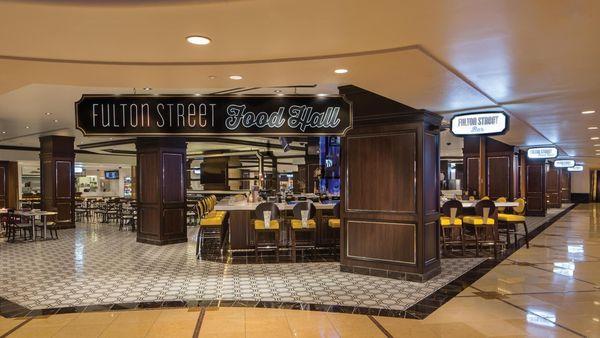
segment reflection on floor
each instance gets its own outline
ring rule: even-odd
[[[132,307],[141,302],[148,307],[161,306],[165,302],[203,301],[206,306],[215,301],[236,301],[235,306],[271,307],[284,302],[290,307],[309,307],[329,311],[331,306],[344,306],[340,311],[365,311],[371,308],[393,310],[405,310],[482,262],[484,258],[443,259],[442,274],[425,283],[418,283],[340,272],[337,262],[230,265],[195,259],[195,242],[161,246],[136,243],[134,233],[117,230],[116,226],[79,223],[76,228],[60,231],[60,240],[16,243],[0,242],[0,261],[3,267],[0,273],[0,296],[28,309],[47,309],[119,304],[120,307]],[[190,228],[189,238],[195,238],[196,229]]]
[[[426,337],[600,337],[600,205],[579,205],[533,240],[530,249],[521,248],[471,286],[423,320],[416,320],[368,315],[277,309],[222,307],[128,311],[62,314],[32,318],[0,319],[0,335],[10,332],[10,337],[191,337]]]

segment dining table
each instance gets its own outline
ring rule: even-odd
[[[35,220],[38,216],[42,221],[43,227],[44,229],[42,237],[45,241],[47,233],[47,216],[57,215],[58,213],[54,211],[32,210],[15,210],[14,214],[20,216],[29,217],[32,229],[32,240],[36,241],[35,228]]]

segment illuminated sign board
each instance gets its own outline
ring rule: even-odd
[[[483,112],[479,113],[472,113],[456,115],[451,119],[451,132],[456,136],[481,135],[501,135],[506,133],[509,128],[509,117],[503,112]]]
[[[283,96],[259,95],[237,95],[233,96],[217,95],[200,96],[192,95],[83,95],[81,99],[75,103],[76,126],[85,136],[101,136],[105,135],[118,136],[181,136],[208,135],[239,136],[243,135],[274,136],[342,136],[352,127],[352,105],[340,96],[293,95]]]
[[[554,158],[558,156],[558,152],[557,148],[553,147],[546,147],[542,148],[531,148],[527,150],[527,156],[528,158],[537,159],[541,159]]]
[[[575,161],[573,160],[558,160],[554,161],[554,166],[557,168],[567,168],[575,166]]]
[[[571,167],[567,168],[568,171],[573,172],[579,172],[583,171],[583,166],[579,165],[578,165]]]

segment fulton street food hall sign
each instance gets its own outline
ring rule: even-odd
[[[352,113],[351,104],[339,96],[241,96],[133,95],[83,95],[81,99],[75,103],[76,127],[86,135],[128,135],[143,136],[166,135],[263,135],[269,136],[318,135],[342,136],[352,127]]]

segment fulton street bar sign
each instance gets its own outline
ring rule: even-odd
[[[554,166],[557,168],[567,168],[575,166],[575,161],[573,160],[558,160],[554,161]]]
[[[283,96],[200,96],[178,95],[85,95],[75,104],[76,126],[85,135],[127,135],[142,136],[165,135],[261,135],[269,136],[320,135],[342,136],[352,127],[352,113],[351,104],[339,96],[309,96],[305,95]]]
[[[481,112],[477,113],[472,113],[456,115],[451,119],[451,132],[456,136],[479,135],[498,135],[505,134],[509,128],[509,117],[503,112]]]
[[[537,159],[543,159],[554,158],[558,156],[558,152],[557,148],[553,147],[543,147],[539,148],[531,148],[527,150],[527,156],[528,158]]]

